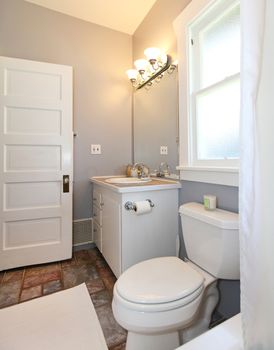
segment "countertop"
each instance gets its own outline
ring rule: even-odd
[[[162,190],[175,189],[181,188],[181,182],[174,180],[151,177],[152,181],[148,182],[144,182],[139,184],[111,184],[106,182],[107,179],[115,177],[124,177],[122,176],[96,176],[90,178],[90,181],[94,183],[119,193],[141,192],[146,191]]]

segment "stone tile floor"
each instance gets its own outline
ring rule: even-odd
[[[113,316],[111,306],[113,288],[116,278],[102,256],[98,249],[94,249],[78,251],[73,254],[73,258],[69,260],[60,262],[15,269],[4,272],[0,272],[0,308],[2,308],[59,291],[65,289],[73,287],[84,282],[86,283],[89,292],[103,330],[109,350],[125,350],[126,331],[117,324]]]

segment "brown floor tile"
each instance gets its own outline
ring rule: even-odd
[[[52,281],[48,282],[43,285],[43,295],[51,294],[52,293],[62,290],[62,285],[60,280],[55,280],[57,281]]]
[[[104,277],[102,278],[104,283],[106,287],[111,293],[113,292],[113,288],[116,281],[117,280],[115,276],[114,275],[110,275],[112,276]]]
[[[97,270],[99,274],[101,277],[102,278],[106,278],[113,277],[114,275],[112,271],[111,270],[108,265],[104,267],[98,267]]]
[[[83,251],[79,251],[75,252],[75,258],[77,262],[77,264],[87,264],[91,263],[91,265],[94,261],[89,254],[87,250],[81,250]]]
[[[104,268],[108,267],[109,269],[108,265],[105,260],[101,259],[99,259],[95,261],[95,266],[98,268]]]
[[[125,350],[126,348],[126,343],[121,343],[123,344],[120,344],[116,346],[109,348],[109,350]]]
[[[15,304],[19,302],[19,298],[21,286],[21,282],[19,281],[15,281],[17,282],[3,283],[1,284],[0,289],[0,308],[1,308]]]
[[[64,268],[70,266],[76,265],[76,261],[74,256],[72,259],[62,261],[61,263],[61,267]]]
[[[2,280],[4,276],[4,272],[0,272],[0,285],[2,281]]]
[[[52,264],[42,265],[41,265],[30,268],[25,270],[25,275],[24,279],[23,288],[27,288],[47,283],[47,282],[60,279],[60,265],[55,263]]]
[[[24,270],[25,269],[16,269],[14,270],[10,270],[5,272],[2,282],[5,283],[9,282],[22,281]]]
[[[78,266],[73,266],[67,267],[63,269],[63,278],[64,288],[67,289],[93,279],[97,279],[99,276],[97,272],[95,267],[91,265],[80,265]]]
[[[95,248],[88,250],[88,253],[91,259],[91,260],[95,262],[97,260],[104,260],[104,259],[101,253],[98,249],[99,248]]]
[[[60,279],[60,271],[55,271],[51,272],[47,272],[43,274],[43,273],[34,274],[30,276],[26,276],[24,279],[23,288],[27,288],[47,283],[47,282]]]
[[[61,270],[60,269],[59,263],[49,263],[51,264],[47,264],[37,265],[32,267],[26,268],[25,274],[27,275],[25,276],[30,276],[40,274],[49,273],[57,271]]]
[[[23,289],[21,294],[20,301],[20,302],[32,299],[38,297],[40,297],[42,294],[42,287],[41,285],[33,287],[24,289]]]
[[[110,348],[122,343],[126,341],[126,332],[115,320],[113,316],[110,304],[107,304],[100,307],[96,308],[96,311],[103,331],[106,341],[108,347]]]
[[[86,285],[90,294],[99,292],[106,288],[102,280],[98,278],[97,279],[86,281]]]
[[[112,297],[109,292],[110,291],[104,290],[103,291],[95,293],[96,294],[91,294],[91,297],[94,307],[98,307],[102,306],[106,304],[110,304],[112,300]]]

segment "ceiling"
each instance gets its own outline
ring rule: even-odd
[[[157,0],[24,0],[32,3],[72,16],[84,20],[116,30],[129,34],[133,34],[153,5]]]

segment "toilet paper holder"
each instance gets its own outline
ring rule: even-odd
[[[136,206],[134,202],[128,201],[127,201],[124,206],[126,210],[130,211],[131,210],[137,211],[136,210]],[[150,205],[151,209],[152,208],[156,205],[149,199],[146,199],[146,201],[148,201]]]

